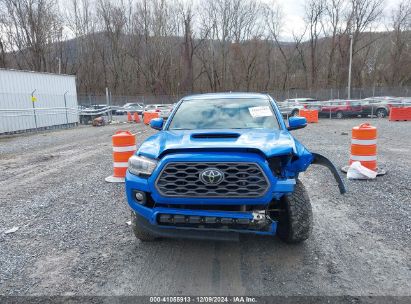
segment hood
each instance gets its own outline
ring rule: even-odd
[[[141,146],[136,154],[141,155],[151,158],[158,158],[167,153],[182,150],[185,152],[192,150],[220,149],[229,150],[237,150],[256,149],[260,151],[267,157],[292,153],[296,154],[296,142],[288,131],[280,130],[252,129],[229,129],[225,130],[191,130],[161,131],[147,139]]]

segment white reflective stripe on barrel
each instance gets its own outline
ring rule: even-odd
[[[376,161],[377,158],[376,155],[370,156],[365,156],[351,155],[350,158],[351,160],[358,161]]]
[[[351,142],[352,144],[361,145],[373,145],[377,144],[377,139],[367,140],[352,139]]]
[[[117,147],[113,146],[113,152],[125,152],[134,151],[136,150],[136,146],[129,146]]]
[[[113,165],[114,167],[121,168],[127,168],[128,166],[128,162],[114,162]]]

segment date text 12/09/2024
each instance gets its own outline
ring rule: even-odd
[[[233,296],[229,297],[223,296],[197,296],[193,297],[187,296],[160,296],[158,297],[150,297],[150,303],[256,303],[258,302],[255,297],[239,296]]]

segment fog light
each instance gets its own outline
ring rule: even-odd
[[[144,192],[139,191],[135,191],[134,194],[134,196],[137,202],[140,204],[144,205],[146,201],[146,196]]]

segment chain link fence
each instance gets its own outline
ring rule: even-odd
[[[65,93],[53,95],[47,94],[38,94],[0,93],[0,134],[22,132],[29,130],[45,129],[62,127],[78,123],[80,111],[98,105],[105,105],[110,106],[114,109],[122,106],[128,103],[137,103],[146,105],[151,104],[171,104],[176,102],[185,96],[192,94],[166,95],[148,95],[126,96],[107,94],[108,95],[88,94],[69,95]],[[295,98],[314,98],[323,101],[338,99],[347,99],[347,89],[319,89],[315,90],[297,89],[290,89],[285,91],[281,90],[266,92],[278,101]],[[411,106],[409,102],[411,95],[411,87],[374,87],[372,88],[353,88],[351,92],[351,99],[361,99],[369,97],[385,96],[404,97],[408,97],[408,102],[403,106]],[[377,107],[372,107],[372,113],[376,113]]]
[[[175,103],[183,97],[193,93],[183,93],[176,95],[150,95],[146,94],[142,95],[128,96],[115,95],[83,94],[78,94],[78,104],[84,107],[89,107],[95,105],[101,105],[122,106],[127,103],[154,104],[166,104]],[[329,89],[297,89],[277,90],[266,92],[264,92],[269,94],[275,99],[279,101],[295,98],[314,98],[323,101],[337,99],[347,99],[348,92],[346,88],[331,88]],[[406,97],[411,97],[411,87],[372,87],[370,88],[351,88],[351,99],[361,99],[369,97],[383,96]]]
[[[347,88],[340,88],[338,89],[332,88],[328,89],[291,89],[283,91],[273,91],[268,93],[277,100],[281,101],[286,99],[297,98],[314,98],[323,101],[337,99],[348,99],[348,92]],[[370,97],[384,96],[403,97],[411,97],[411,87],[372,87],[370,88],[351,88],[351,94],[350,99],[362,99]]]
[[[129,96],[113,95],[105,96],[107,95],[84,94],[78,94],[78,100],[79,106],[85,107],[89,107],[97,105],[123,106],[128,103],[137,103],[146,105],[149,104],[171,104],[176,102],[181,99],[184,95],[175,96],[169,95],[143,95]]]

